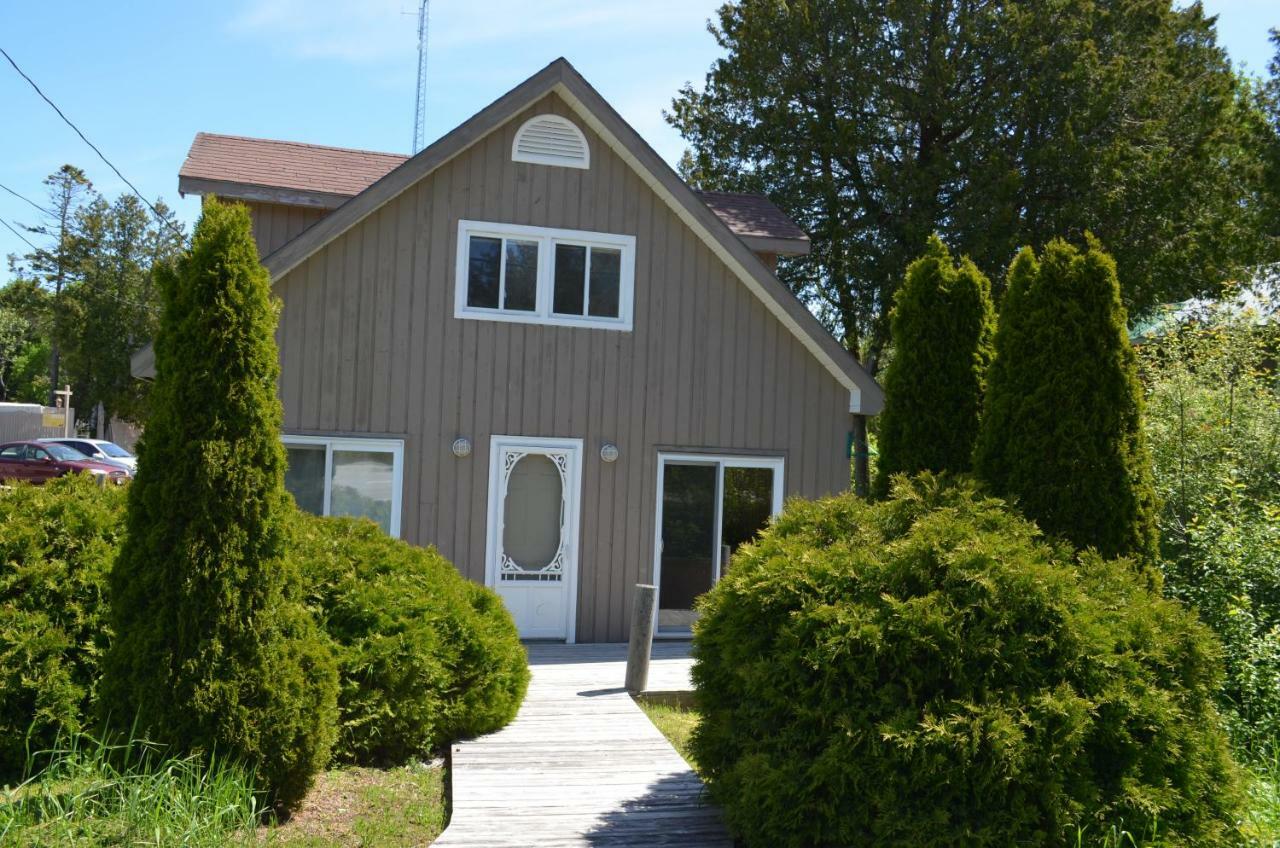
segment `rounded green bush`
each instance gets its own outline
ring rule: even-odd
[[[759,541],[740,550],[726,576],[704,599],[694,641],[694,679],[704,716],[691,745],[731,828],[747,846],[1066,846],[1078,828],[1120,823],[1130,832],[1148,832],[1154,822],[1167,845],[1230,845],[1241,800],[1240,783],[1212,700],[1220,678],[1218,644],[1188,610],[1155,594],[1126,561],[1109,561],[1044,542],[1036,528],[972,486],[924,475],[896,486],[892,500],[870,505],[850,495],[814,502],[794,501]]]
[[[96,698],[99,659],[109,643],[106,580],[123,534],[124,492],[114,487],[102,489],[84,475],[69,475],[40,487],[23,485],[0,491],[0,784],[20,777],[28,754],[51,747],[59,735],[84,731]]]
[[[453,740],[496,730],[512,720],[528,685],[527,660],[513,621],[493,592],[467,580],[433,548],[418,548],[385,535],[370,521],[336,518],[319,518],[299,512],[293,528],[293,554],[307,586],[308,602],[323,627],[337,645],[339,665],[339,736],[334,755],[341,760],[370,765],[391,765],[427,754]]]

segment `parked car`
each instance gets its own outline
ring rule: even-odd
[[[40,439],[41,442],[53,442],[65,445],[78,451],[93,460],[127,468],[131,474],[136,473],[137,465],[137,457],[115,443],[106,440],[72,437],[49,437]]]
[[[130,479],[131,473],[123,467],[94,460],[74,449],[62,444],[36,441],[20,441],[0,444],[0,482],[14,482],[23,481],[39,484],[70,473],[84,473],[105,478],[107,482],[119,485]]]

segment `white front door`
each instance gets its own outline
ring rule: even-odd
[[[486,582],[497,590],[512,615],[522,638],[574,641],[574,631],[581,476],[582,440],[505,436],[493,436],[491,448]]]

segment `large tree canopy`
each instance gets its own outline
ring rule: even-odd
[[[1256,149],[1256,103],[1216,43],[1214,24],[1197,3],[1179,11],[1162,0],[742,0],[724,4],[710,30],[727,54],[712,66],[702,91],[686,85],[667,117],[692,146],[682,165],[686,176],[701,187],[765,190],[813,235],[813,253],[783,266],[782,275],[856,351],[874,359],[888,342],[887,306],[908,262],[935,230],[994,279],[1022,244],[1041,247],[1056,236],[1079,237],[1092,230],[1113,253],[1126,286],[1121,296],[1131,309],[1213,288],[1239,265],[1259,260],[1267,249],[1258,196],[1262,184]]]

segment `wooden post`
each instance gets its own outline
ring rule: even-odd
[[[648,584],[637,584],[633,606],[625,684],[626,689],[633,694],[641,693],[646,688],[652,648],[656,594],[656,586]]]

